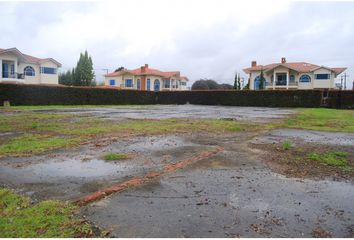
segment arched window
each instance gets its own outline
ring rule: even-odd
[[[306,75],[302,75],[299,80],[299,82],[306,82],[304,83],[308,82],[311,82],[311,77],[309,75],[305,74]]]
[[[26,66],[24,69],[24,75],[27,76],[35,76],[35,72],[34,68],[30,66]]]
[[[155,79],[154,82],[154,91],[160,91],[160,81],[157,79]]]

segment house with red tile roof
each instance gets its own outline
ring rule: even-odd
[[[105,85],[122,89],[133,89],[137,90],[158,91],[172,91],[187,90],[187,86],[188,78],[184,76],[181,76],[179,71],[170,71],[166,72],[162,71],[152,68],[151,69],[147,63],[139,68],[131,70],[127,69],[123,69],[119,71],[110,73],[104,75],[105,79]]]
[[[321,66],[305,62],[287,62],[283,56],[280,63],[274,63],[266,65],[257,65],[257,61],[252,61],[251,67],[243,69],[245,73],[249,74],[249,85],[251,90],[257,90],[263,85],[263,89],[331,89],[335,88],[335,78],[347,69],[344,67],[331,67]],[[261,76],[261,72],[263,72],[263,79]]]
[[[13,83],[36,84],[58,84],[58,68],[62,66],[59,62],[52,58],[40,58],[28,55],[23,53],[16,48],[2,49],[0,47],[0,82],[7,83]]]

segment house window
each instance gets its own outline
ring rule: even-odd
[[[154,82],[154,91],[160,91],[160,81],[157,79],[155,79]]]
[[[40,73],[47,74],[57,74],[57,69],[55,68],[45,67],[41,67],[40,69]]]
[[[170,80],[169,79],[165,79],[164,81],[163,79],[164,87],[165,88],[170,88]]]
[[[132,79],[126,79],[125,82],[125,87],[133,87],[133,83]]]
[[[309,75],[302,75],[299,80],[299,82],[304,82],[302,83],[306,82],[304,83],[311,82],[311,79]]]
[[[11,67],[11,75],[14,75],[15,73],[15,65],[12,64]]]
[[[116,80],[112,79],[110,80],[109,81],[109,85],[111,86],[115,86],[116,84],[115,85],[115,81]]]
[[[294,75],[290,75],[290,80],[289,78],[290,82],[295,82],[295,76]]]
[[[150,90],[150,79],[147,79],[147,90]]]
[[[315,74],[315,79],[318,80],[326,80],[330,79],[330,74]]]
[[[181,82],[181,86],[186,86],[186,82]]]
[[[26,66],[24,69],[24,75],[27,76],[35,76],[35,72],[34,68],[30,66]]]

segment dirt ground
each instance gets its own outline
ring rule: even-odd
[[[204,133],[174,134],[105,139],[96,139],[88,144],[69,150],[58,150],[31,157],[3,158],[0,162],[0,184],[29,196],[35,202],[47,199],[55,199],[79,201],[88,197],[101,195],[92,201],[87,201],[81,209],[80,215],[102,229],[110,231],[110,236],[119,237],[354,237],[354,213],[353,209],[354,189],[353,172],[343,172],[327,166],[320,166],[308,161],[295,161],[311,151],[337,150],[349,152],[349,164],[353,164],[354,148],[354,134],[346,133],[332,133],[291,129],[276,129],[267,131],[241,132],[217,134]],[[67,112],[86,113],[94,118],[107,119],[179,117],[202,118],[219,118],[240,120],[254,122],[272,122],[293,114],[294,110],[270,108],[254,108],[186,105],[188,106],[158,106],[118,109],[100,108],[78,109],[44,109],[36,110],[57,113]],[[103,152],[114,152],[127,153],[131,158],[126,160],[110,162],[102,160]],[[289,151],[282,151],[281,143],[286,140],[292,142],[293,146]],[[301,154],[295,150],[302,148]],[[108,194],[103,189],[110,189]]]

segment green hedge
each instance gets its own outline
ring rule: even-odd
[[[343,91],[337,90],[330,90],[328,94],[328,107],[333,108],[350,109],[354,109],[354,91],[352,90],[347,90]]]
[[[316,90],[277,90],[273,91],[269,90],[263,91],[252,91],[250,90],[246,91],[224,90],[216,90],[212,91],[191,91],[169,92],[158,92],[158,104],[183,104],[188,103],[192,104],[213,105],[243,106],[280,107],[321,107],[322,91]]]
[[[156,101],[154,92],[130,90],[121,90],[101,88],[73,87],[54,86],[32,85],[1,84],[0,84],[0,98],[1,104],[6,100],[10,101],[11,105],[103,105],[126,104],[154,104]]]
[[[0,104],[7,100],[13,105],[104,105],[127,104],[184,104],[188,103],[192,104],[209,105],[248,106],[277,107],[320,107],[322,103],[323,90],[283,90],[249,91],[221,90],[193,91],[155,92],[151,91],[121,90],[105,88],[52,86],[36,85],[4,84],[0,84]],[[328,107],[337,108],[354,108],[354,91],[337,91],[333,90],[328,92]]]

